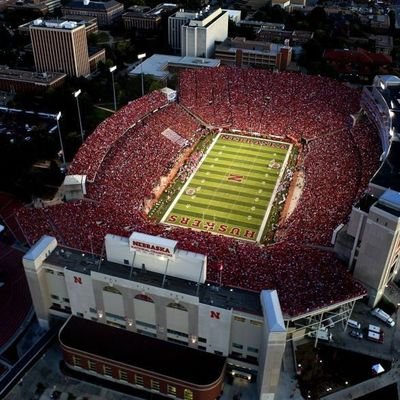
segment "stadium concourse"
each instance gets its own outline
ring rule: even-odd
[[[352,205],[364,191],[379,162],[380,148],[378,135],[367,120],[361,120],[353,127],[351,115],[359,111],[360,91],[327,78],[287,73],[273,73],[262,70],[227,68],[186,70],[180,75],[179,102],[169,103],[164,95],[157,91],[132,102],[100,124],[78,151],[69,170],[69,174],[87,175],[87,194],[85,199],[42,208],[21,208],[17,218],[31,245],[44,234],[55,236],[60,244],[100,254],[106,233],[128,236],[134,231],[163,236],[178,241],[178,248],[208,255],[207,280],[218,282],[222,264],[222,284],[256,290],[277,289],[284,317],[292,317],[359,297],[366,291],[350,274],[329,249],[323,250],[329,244],[332,232],[349,215]],[[298,167],[305,176],[305,186],[296,208],[287,220],[281,222],[276,234],[276,242],[269,246],[253,244],[223,236],[153,223],[144,213],[145,199],[154,197],[153,190],[185,152],[204,135],[225,130],[289,141],[299,147]],[[163,133],[169,128],[184,140],[177,141]]]

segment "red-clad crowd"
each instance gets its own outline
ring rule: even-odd
[[[70,174],[74,174],[87,175],[88,181],[94,181],[97,173],[105,157],[117,140],[127,132],[128,128],[134,125],[143,118],[159,108],[167,104],[167,99],[165,95],[157,90],[147,95],[131,102],[116,113],[101,123],[80,148],[71,165],[69,171]]]
[[[328,78],[288,73],[276,73],[253,69],[241,69],[226,67],[218,69],[186,70],[180,75],[180,102],[211,125],[220,126],[282,137],[289,136],[298,140],[302,137],[309,139],[327,133],[348,127],[349,121],[349,115],[359,109],[360,92]]]
[[[373,128],[365,121],[360,121],[353,129],[350,114],[357,111],[360,93],[329,79],[295,74],[227,68],[184,71],[180,78],[180,102],[212,127],[254,131],[262,135],[290,136],[296,139],[305,138],[309,139],[300,156],[305,179],[304,193],[290,217],[279,229],[279,242],[269,246],[258,245],[223,236],[153,223],[144,216],[142,209],[144,199],[151,196],[154,188],[173,165],[185,147],[170,139],[174,136],[163,134],[168,127],[191,145],[204,131],[197,121],[178,104],[164,105],[157,91],[123,108],[121,120],[118,113],[111,118],[113,124],[118,127],[118,134],[112,132],[108,120],[100,125],[78,153],[70,173],[88,173],[94,182],[88,184],[88,199],[37,209],[24,208],[19,211],[19,221],[31,244],[45,234],[55,235],[62,244],[100,254],[105,235],[109,233],[128,236],[133,230],[177,240],[180,249],[208,254],[207,280],[218,282],[220,273],[224,284],[258,291],[264,288],[277,289],[284,314],[293,316],[357,296],[365,292],[362,286],[355,282],[332,253],[315,249],[308,244],[328,244],[333,229],[348,216],[351,206],[365,188],[379,161],[379,140]],[[143,104],[157,104],[155,112],[143,109]],[[136,122],[129,115],[143,115]]]

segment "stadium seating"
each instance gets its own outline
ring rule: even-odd
[[[181,249],[208,254],[207,280],[218,282],[222,262],[222,282],[227,285],[255,290],[266,288],[277,289],[284,314],[293,316],[357,296],[365,292],[362,286],[355,282],[331,252],[317,250],[315,245],[328,245],[332,230],[347,218],[351,207],[365,189],[372,174],[379,162],[379,139],[370,123],[362,119],[354,128],[349,114],[358,112],[360,92],[327,78],[287,73],[273,73],[261,70],[225,68],[188,70],[180,75],[179,104],[168,104],[158,91],[131,103],[99,126],[77,153],[70,170],[71,174],[87,174],[89,178],[87,199],[39,209],[20,209],[19,221],[31,244],[45,233],[55,235],[62,244],[100,254],[105,234],[110,233],[127,236],[133,231],[164,236],[178,241]],[[300,152],[297,168],[304,172],[305,184],[302,196],[291,216],[279,226],[276,244],[265,246],[239,241],[232,238],[155,224],[144,216],[144,200],[153,197],[153,190],[190,145],[206,133],[214,133],[224,129],[268,137],[277,137],[297,143]],[[178,177],[184,181],[197,166],[202,154],[197,151],[179,171]],[[207,124],[207,129],[185,111],[189,110]]]

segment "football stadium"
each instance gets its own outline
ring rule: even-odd
[[[338,323],[345,328],[356,301],[365,297],[374,308],[388,285],[393,283],[399,268],[400,207],[397,153],[398,121],[396,105],[400,80],[390,76],[377,76],[372,86],[360,90],[325,77],[224,67],[212,69],[186,70],[180,74],[177,91],[166,88],[134,100],[100,124],[76,153],[56,199],[21,208],[17,214],[18,223],[31,248],[22,259],[39,323],[48,328],[53,318],[67,319],[59,336],[65,362],[71,369],[188,400],[219,398],[227,374],[257,381],[259,396],[275,396],[286,343]],[[190,364],[181,345],[194,350],[195,364],[215,363],[218,368],[200,382],[192,377],[189,369],[176,367]],[[112,334],[121,345],[115,351],[106,339]],[[128,358],[125,349],[133,340],[137,349]],[[154,353],[138,351],[147,346],[159,349]],[[162,363],[153,362],[161,352],[165,357]],[[181,354],[178,361],[167,354]]]
[[[329,248],[333,230],[348,217],[352,206],[367,188],[369,180],[378,167],[381,150],[376,128],[365,118],[360,118],[355,125],[352,116],[360,110],[360,92],[328,78],[295,74],[231,68],[219,68],[209,70],[187,70],[181,74],[176,101],[170,101],[162,91],[155,91],[130,103],[99,125],[80,148],[69,168],[68,177],[84,177],[85,185],[83,198],[46,207],[21,209],[18,215],[20,225],[29,243],[33,244],[44,234],[55,236],[60,244],[87,252],[104,253],[104,237],[109,233],[127,237],[135,231],[179,241],[180,248],[208,255],[207,281],[254,290],[277,289],[284,316],[290,318],[365,295],[365,290],[351,275]],[[275,208],[284,210],[271,225],[267,222]],[[164,206],[161,217],[151,216],[152,208]],[[273,239],[263,243],[269,226],[273,231]],[[288,163],[289,155],[296,150],[297,156],[292,163]],[[288,197],[299,191],[294,205]]]

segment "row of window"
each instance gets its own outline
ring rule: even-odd
[[[129,383],[128,375],[128,371],[119,368],[118,372],[118,376],[119,380],[125,382]],[[102,371],[103,375],[108,377],[113,378],[113,371],[111,366],[107,365],[102,365]],[[98,367],[96,361],[88,360],[87,363],[87,369],[92,372],[98,373]],[[151,378],[150,383],[150,389],[154,391],[160,392],[160,381]],[[144,377],[138,374],[134,374],[134,384],[138,386],[145,387],[144,382]],[[80,357],[73,355],[72,360],[74,366],[80,368],[84,368],[82,360]],[[168,395],[176,397],[177,389],[174,385],[167,384],[167,391]],[[193,400],[193,392],[189,389],[184,389],[184,400]]]
[[[232,345],[232,347],[238,349],[243,350],[243,345],[236,343],[233,342]],[[254,353],[258,353],[259,350],[258,349],[254,347],[248,346],[247,349],[247,351],[254,352]]]
[[[260,321],[253,320],[249,320],[250,324],[254,325],[255,326],[262,327],[263,325],[264,324]],[[234,316],[234,319],[235,321],[244,323],[246,322],[246,318],[237,316]]]

